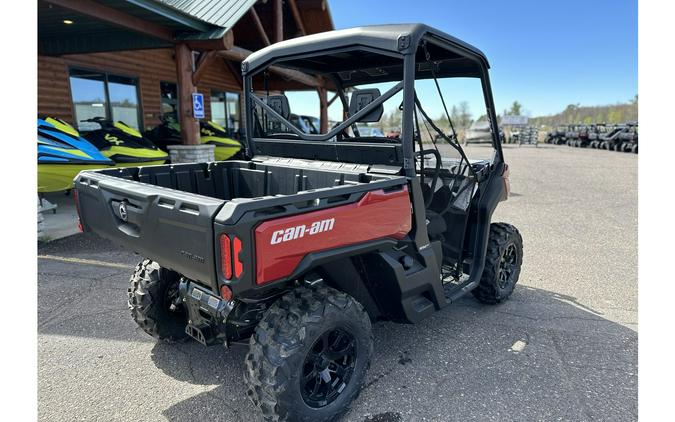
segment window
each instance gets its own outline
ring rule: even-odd
[[[138,98],[138,86],[137,79],[128,77],[113,75],[101,72],[78,69],[70,69],[70,78],[71,94],[74,107],[75,124],[80,131],[89,131],[99,129],[99,124],[83,121],[96,117],[100,117],[117,121],[122,121],[129,126],[138,129],[140,128],[140,110]]]
[[[226,130],[229,136],[234,137],[240,133],[240,124],[241,120],[240,115],[240,94],[236,93],[216,91],[212,91],[211,96],[211,117],[214,122],[224,127]]]
[[[160,93],[161,97],[160,102],[160,119],[164,121],[168,120],[178,122],[178,107],[177,84],[175,83],[162,81],[160,84]]]

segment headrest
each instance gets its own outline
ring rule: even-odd
[[[269,107],[270,107],[283,117],[288,120],[290,117],[290,108],[288,98],[284,95],[271,95],[267,97],[267,103]]]
[[[351,94],[349,109],[349,115],[352,116],[367,106],[380,96],[380,90],[376,88],[371,88],[367,89],[354,90]],[[384,109],[383,105],[381,104],[372,111],[358,120],[360,122],[378,122],[382,116]]]

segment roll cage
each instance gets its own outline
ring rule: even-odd
[[[277,120],[281,122],[311,150],[310,156],[332,160],[368,164],[388,164],[402,166],[407,177],[415,177],[415,147],[416,107],[421,107],[415,93],[415,80],[455,77],[474,77],[480,79],[495,152],[494,164],[504,162],[488,72],[489,64],[484,54],[473,46],[435,29],[422,24],[403,24],[360,27],[317,34],[280,42],[252,54],[242,63],[242,71],[245,99],[247,155],[274,155],[287,145],[289,151],[299,151],[296,139],[274,139],[274,146],[269,140],[255,137],[254,109],[258,107]],[[385,82],[399,82],[367,105],[338,124],[325,134],[306,134],[291,124],[283,115],[255,93],[253,77],[272,66],[280,66],[323,78],[331,89],[337,92],[346,110],[348,108],[344,90],[358,85]],[[351,127],[400,91],[403,91],[400,152],[395,146],[353,142],[325,142]],[[375,148],[382,153],[355,155],[354,148]]]

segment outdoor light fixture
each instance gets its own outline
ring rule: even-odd
[[[64,24],[69,25],[73,24],[75,22],[72,20],[68,19],[64,19],[63,22]]]

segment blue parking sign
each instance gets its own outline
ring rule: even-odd
[[[203,94],[199,93],[192,93],[193,113],[194,118],[201,119],[205,117],[204,106],[204,99]]]

